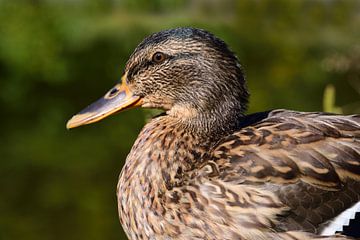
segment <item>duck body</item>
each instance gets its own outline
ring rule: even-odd
[[[360,200],[360,158],[360,115],[344,116],[320,113],[306,113],[283,110],[275,110],[243,117],[240,121],[242,126],[229,134],[210,141],[197,136],[179,121],[170,116],[162,116],[154,119],[144,127],[129,154],[119,179],[117,195],[118,199],[120,220],[129,239],[301,239],[324,238],[318,235],[331,219]]]
[[[285,110],[274,110],[245,116],[249,95],[241,65],[234,54],[223,41],[206,31],[193,28],[176,28],[155,33],[140,43],[128,60],[121,83],[117,84],[100,99],[69,120],[67,127],[71,128],[98,121],[116,112],[135,107],[164,109],[165,114],[155,118],[145,125],[127,158],[119,179],[117,190],[118,205],[120,221],[130,240],[180,240],[203,239],[207,240],[310,239],[346,239],[346,236],[336,235],[325,237],[320,235],[323,228],[339,214],[359,201],[360,184],[360,115],[345,116],[323,113],[308,113]]]

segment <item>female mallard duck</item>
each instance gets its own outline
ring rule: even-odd
[[[147,38],[137,47],[127,63],[121,84],[117,84],[101,99],[86,108],[68,122],[67,127],[71,128],[98,121],[116,112],[138,106],[164,109],[167,113],[153,119],[144,127],[129,154],[120,176],[117,188],[118,206],[121,223],[129,239],[288,239],[347,238],[339,235],[326,237],[318,235],[333,218],[360,200],[360,115],[344,116],[322,113],[308,113],[285,110],[277,110],[245,115],[249,95],[239,62],[224,42],[206,31],[190,28],[178,28],[156,33]]]

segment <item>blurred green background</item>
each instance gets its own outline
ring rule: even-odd
[[[93,125],[69,131],[65,129],[66,122],[71,116],[102,95],[120,79],[126,60],[136,46],[145,36],[160,30],[181,26],[191,26],[207,29],[226,41],[237,54],[245,69],[251,94],[250,112],[275,108],[286,108],[305,111],[319,111],[324,110],[348,113],[360,113],[360,1],[297,1],[179,0],[64,0],[0,1],[0,105],[1,109],[0,128],[0,239],[26,239],[30,240],[67,239],[125,239],[118,221],[115,191],[118,175],[133,142],[151,112],[142,110],[131,110]]]

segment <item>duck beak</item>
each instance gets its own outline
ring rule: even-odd
[[[93,103],[72,117],[67,123],[66,127],[69,129],[96,122],[101,120],[112,114],[128,109],[143,105],[142,104],[142,99],[138,96],[134,96],[127,86],[124,75],[122,78],[122,84],[118,84],[114,86],[111,90],[106,93],[105,96]]]

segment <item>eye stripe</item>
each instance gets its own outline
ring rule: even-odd
[[[128,74],[128,78],[130,82],[136,74],[138,74],[139,71],[143,69],[146,69],[151,66],[155,64],[154,63],[152,60],[144,59],[146,60],[142,60],[139,64],[134,65],[133,67],[129,69]],[[165,62],[167,60],[186,59],[191,58],[200,54],[196,53],[190,52],[181,52],[183,53],[178,53],[174,55],[168,55],[167,54]]]
[[[145,69],[154,64],[152,62],[148,60],[145,60],[141,62],[133,67],[129,69],[128,74],[128,79],[131,80],[140,70]]]

